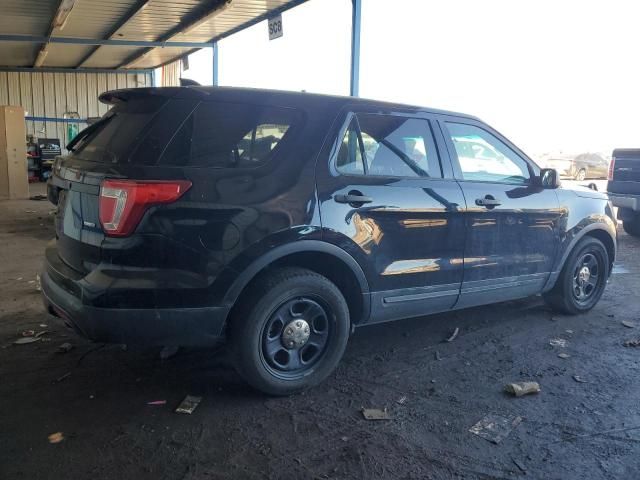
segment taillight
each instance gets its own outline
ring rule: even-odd
[[[616,157],[612,157],[609,167],[608,174],[608,180],[613,180],[615,164]]]
[[[105,180],[101,184],[99,206],[99,220],[106,235],[122,237],[130,235],[135,229],[147,209],[153,205],[172,203],[177,200],[191,187],[192,183],[187,180],[165,181],[106,180]]]

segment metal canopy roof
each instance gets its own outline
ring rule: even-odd
[[[2,0],[0,20],[0,67],[19,67],[92,69],[151,69],[173,61],[199,48],[210,46],[216,41],[278,13],[302,3],[307,0]]]

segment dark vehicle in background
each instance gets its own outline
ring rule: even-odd
[[[211,345],[224,339],[231,343],[237,369],[252,386],[271,394],[290,394],[319,383],[336,368],[354,327],[542,294],[554,308],[573,315],[590,310],[602,296],[616,253],[616,225],[607,195],[584,188],[563,189],[554,170],[540,168],[513,144],[479,119],[466,115],[361,99],[262,90],[204,87],[116,90],[100,97],[114,108],[74,139],[68,156],[57,160],[47,194],[56,207],[56,239],[47,247],[42,287],[46,307],[80,334],[96,341],[161,345]]]
[[[570,178],[581,181],[588,179],[602,179],[607,178],[610,163],[603,155],[596,153],[583,153],[576,156],[568,155],[553,155],[545,162],[545,166],[557,170],[561,177]]]
[[[610,198],[614,206],[618,207],[618,217],[623,223],[624,230],[629,234],[640,238],[640,149],[616,149],[613,153],[607,188]]]

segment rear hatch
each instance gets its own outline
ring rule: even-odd
[[[63,262],[80,274],[85,274],[94,269],[101,259],[101,246],[105,238],[100,219],[99,205],[101,185],[106,176],[112,179],[162,179],[163,170],[153,166],[180,125],[198,103],[196,98],[174,98],[180,91],[176,89],[137,89],[111,92],[102,95],[101,100],[114,106],[97,122],[81,132],[68,146],[71,154],[56,159],[48,188],[49,199],[57,206],[55,222],[58,255]]]
[[[609,180],[607,189],[609,193],[618,194],[628,194],[640,196],[640,149],[616,149],[613,153],[610,169]]]

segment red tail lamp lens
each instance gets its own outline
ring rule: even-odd
[[[191,187],[192,183],[187,180],[165,181],[108,180],[104,180],[101,185],[99,207],[99,216],[102,227],[106,235],[121,237],[130,235],[135,229],[146,211],[150,206],[175,202]]]

